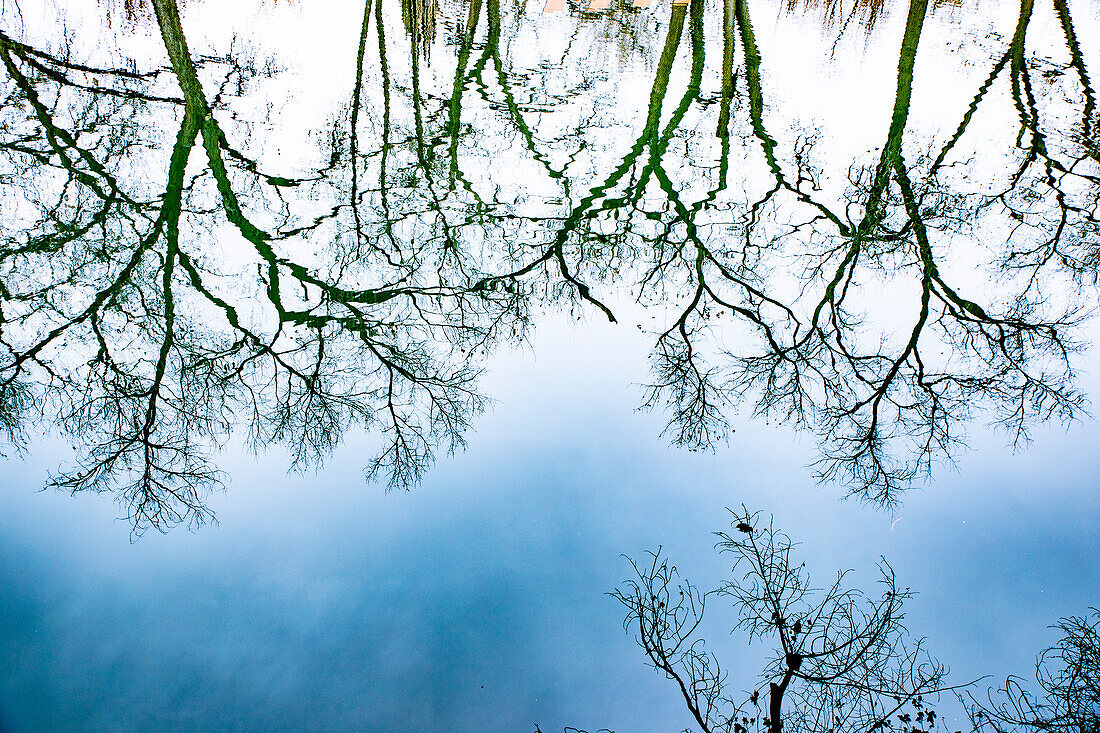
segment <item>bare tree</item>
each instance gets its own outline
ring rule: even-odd
[[[513,306],[522,300],[511,288],[475,287],[479,278],[439,266],[426,247],[399,261],[382,248],[363,247],[350,223],[303,221],[287,200],[298,190],[306,201],[330,170],[302,180],[267,175],[258,163],[232,146],[219,118],[228,80],[243,75],[239,62],[230,60],[223,89],[208,97],[200,80],[200,64],[189,49],[174,1],[152,3],[171,66],[146,73],[89,67],[0,35],[0,58],[6,71],[0,153],[15,174],[6,192],[25,221],[5,228],[0,244],[0,434],[18,447],[34,414],[46,417],[80,446],[76,466],[53,477],[52,485],[71,491],[102,491],[114,494],[137,529],[210,519],[206,498],[221,476],[208,457],[239,425],[256,448],[282,443],[296,466],[321,460],[354,425],[376,429],[385,441],[366,471],[402,489],[418,483],[437,449],[455,450],[484,400],[475,387],[479,359],[500,336],[513,334]],[[230,273],[210,248],[225,236],[238,236],[249,264]],[[144,121],[170,122],[179,119],[174,144],[166,151],[141,139]],[[160,92],[159,78],[174,81],[182,97]]]
[[[1032,3],[1022,2],[1018,31],[955,132],[936,154],[904,157],[917,53],[929,5],[925,0],[911,1],[900,51],[893,115],[876,164],[852,164],[844,206],[818,200],[821,171],[813,160],[813,135],[801,136],[786,166],[766,125],[761,66],[747,0],[737,0],[727,12],[745,50],[744,72],[750,127],[770,171],[772,186],[740,209],[731,236],[707,221],[715,191],[695,206],[683,204],[671,183],[661,182],[677,220],[667,228],[683,237],[662,239],[640,285],[648,290],[680,284],[680,306],[671,325],[660,331],[652,360],[654,377],[644,404],[667,408],[673,441],[694,448],[708,448],[728,434],[728,410],[747,402],[758,416],[786,422],[816,432],[821,450],[816,465],[821,480],[835,480],[859,498],[889,505],[912,483],[930,474],[936,461],[949,460],[965,437],[963,426],[979,406],[1019,444],[1026,443],[1032,421],[1073,419],[1086,404],[1075,384],[1071,358],[1080,345],[1071,334],[1092,309],[1085,303],[1060,304],[1039,290],[1036,277],[1019,279],[1022,240],[1042,249],[1050,236],[1094,242],[1095,187],[1083,153],[1066,160],[1054,159],[1053,144],[1039,134],[1037,109],[1058,100],[1056,91],[1037,101],[1026,78],[1030,62],[1023,53]],[[972,194],[946,174],[950,157],[990,84],[1008,66],[1030,94],[1019,97],[1030,145],[1020,148],[1021,168],[1004,193]],[[957,231],[983,224],[1016,232],[1004,247],[1003,262],[991,264],[1005,291],[1002,295],[976,294],[949,265]],[[865,299],[887,277],[897,281],[900,324],[877,335],[869,325],[876,313]],[[1085,89],[1083,118],[1091,116],[1091,95],[1067,10],[1062,17],[1071,58]],[[718,320],[743,327],[741,343],[720,350],[707,346]],[[1083,255],[1059,261],[1077,278],[1087,257]],[[1050,227],[1024,228],[1041,206]],[[1044,194],[1053,185],[1072,185],[1074,196]],[[1046,165],[1039,189],[1023,173]],[[1007,201],[1031,200],[1032,211],[1015,210]],[[794,288],[781,284],[794,270],[798,281]],[[959,164],[969,182],[973,183],[970,166]],[[976,218],[1006,215],[1010,222]]]
[[[732,532],[717,533],[719,551],[734,555],[733,579],[706,593],[684,579],[658,550],[642,562],[630,561],[637,575],[611,594],[628,609],[624,626],[634,633],[650,664],[676,684],[696,726],[704,733],[744,733],[748,731],[826,733],[873,731],[904,723],[906,731],[933,731],[938,717],[931,703],[944,690],[944,667],[925,652],[923,639],[911,637],[904,625],[903,602],[912,595],[908,588],[898,588],[892,568],[883,560],[879,566],[881,594],[876,598],[848,585],[843,571],[825,588],[812,587],[803,563],[795,562],[791,538],[743,508],[733,514]],[[736,627],[747,635],[747,642],[767,641],[772,649],[755,690],[741,694],[732,689],[728,671],[706,647],[699,631],[707,602],[732,601],[740,618]]]
[[[701,2],[673,5],[645,44],[653,60],[649,92],[635,124],[601,102],[604,79],[584,55],[550,73],[532,73],[509,55],[524,12],[495,0],[449,3],[364,1],[350,106],[336,115],[315,169],[292,179],[267,173],[230,101],[257,73],[243,57],[215,59],[191,52],[174,1],[148,0],[164,43],[169,65],[145,71],[99,68],[0,34],[0,151],[5,217],[0,243],[0,449],[23,444],[23,427],[41,416],[81,443],[79,465],[54,482],[70,490],[111,490],[141,522],[203,518],[203,498],[219,478],[207,456],[238,426],[254,445],[285,444],[295,465],[318,461],[354,426],[368,426],[386,438],[369,471],[405,488],[420,479],[436,451],[460,447],[471,417],[486,403],[476,388],[482,358],[501,339],[522,339],[533,314],[548,303],[616,318],[608,303],[624,295],[659,313],[644,406],[667,411],[670,440],[689,449],[708,449],[728,439],[738,407],[816,434],[818,475],[862,499],[888,505],[958,450],[970,419],[987,416],[1020,445],[1036,420],[1072,420],[1086,406],[1073,372],[1077,327],[1091,310],[1089,298],[1054,298],[1096,274],[1096,104],[1068,4],[1052,0],[1065,40],[1066,71],[1084,91],[1068,101],[1028,52],[1033,0],[1021,0],[1017,28],[949,140],[920,153],[909,113],[921,34],[936,2],[909,1],[889,128],[874,158],[840,162],[841,200],[829,201],[813,130],[793,129],[793,145],[769,127],[765,60],[752,25],[753,0],[724,0],[719,37]],[[1002,141],[1018,164],[991,184],[961,154],[972,116],[991,104],[990,85],[1008,78],[1014,140]],[[1013,233],[1004,248],[990,243],[992,286],[980,289],[953,262],[962,229]],[[426,57],[437,21],[456,58]],[[546,111],[590,108],[565,125],[542,125]],[[1054,125],[1059,100],[1080,111],[1067,132]],[[231,271],[217,240],[235,240],[244,263]],[[524,175],[480,176],[507,158]],[[888,314],[879,305],[884,280],[897,291]],[[433,72],[453,60],[453,78]]]
[[[975,733],[1100,733],[1100,610],[1092,607],[1090,615],[1064,617],[1054,627],[1062,633],[1061,639],[1053,646],[1043,651],[1037,659],[1035,676],[1040,692],[1030,692],[1021,678],[1009,677],[1001,690],[988,693],[985,702],[969,697],[968,713]]]

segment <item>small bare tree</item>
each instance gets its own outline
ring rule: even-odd
[[[733,531],[718,533],[718,549],[735,555],[734,579],[707,593],[683,579],[658,550],[641,563],[631,560],[637,575],[611,594],[628,609],[624,627],[633,630],[651,665],[677,684],[695,724],[704,733],[747,733],[752,730],[844,733],[892,729],[900,724],[909,733],[935,730],[937,717],[929,702],[944,691],[944,667],[925,652],[923,639],[911,637],[903,624],[902,604],[912,593],[897,586],[892,568],[884,560],[880,563],[882,594],[877,599],[846,585],[847,572],[840,572],[827,588],[813,588],[803,564],[794,562],[792,539],[744,508],[733,514]],[[761,684],[741,698],[731,690],[727,673],[698,633],[707,599],[732,599],[740,616],[737,628],[748,633],[748,641],[769,640],[774,650],[760,675]]]
[[[1027,690],[1022,679],[1010,676],[1002,689],[987,696],[987,701],[981,702],[971,697],[967,707],[975,733],[1100,733],[1100,609],[1092,608],[1089,616],[1062,618],[1056,626],[1064,635],[1055,645],[1041,652],[1036,663],[1036,680],[1042,692],[1037,695]]]

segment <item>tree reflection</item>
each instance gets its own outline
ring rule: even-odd
[[[980,701],[970,695],[967,710],[974,733],[1094,733],[1100,730],[1100,611],[1092,607],[1088,615],[1063,617],[1055,627],[1062,635],[1057,643],[1041,652],[1036,663],[1035,679],[1042,693],[1031,693],[1022,679],[1009,676],[1000,692],[989,694],[986,701]]]
[[[1031,36],[1034,0],[1021,0],[1016,27],[951,132],[938,142],[910,121],[921,40],[931,9],[926,0],[910,1],[902,35],[890,120],[875,160],[829,160],[810,126],[773,130],[767,59],[751,23],[757,0],[724,0],[712,23],[701,1],[659,9],[661,23],[634,8],[614,8],[605,23],[580,9],[560,61],[529,54],[515,39],[532,26],[523,9],[483,0],[442,7],[436,2],[364,2],[353,87],[317,170],[288,177],[272,175],[231,113],[234,101],[260,90],[265,76],[243,55],[217,60],[192,55],[172,0],[151,3],[170,65],[150,72],[93,67],[1,35],[6,212],[0,266],[0,428],[15,446],[40,415],[82,443],[77,465],[52,479],[59,488],[117,492],[137,528],[207,519],[206,496],[219,482],[210,454],[239,427],[255,447],[283,443],[297,466],[322,459],[350,428],[368,426],[386,439],[367,471],[403,488],[418,482],[438,449],[454,450],[484,400],[475,387],[480,362],[501,339],[521,339],[537,310],[555,304],[618,320],[610,304],[628,295],[659,318],[644,406],[668,411],[668,435],[675,444],[703,450],[727,440],[737,407],[814,432],[820,444],[819,475],[866,500],[887,504],[957,448],[969,418],[990,415],[1019,443],[1036,420],[1070,419],[1084,406],[1073,380],[1074,333],[1092,301],[1063,294],[1096,277],[1099,187],[1095,96],[1068,4],[1051,0],[1066,60],[1056,74],[1041,72],[1031,50],[1050,41]],[[614,108],[613,80],[597,66],[608,44],[621,43],[651,57],[642,115],[627,120]],[[974,131],[976,116],[1008,113],[1015,129],[1012,139],[988,143]],[[995,284],[981,288],[960,253],[977,238]],[[881,14],[882,4],[854,3],[844,18]],[[636,29],[625,42],[615,27]]]
[[[903,624],[903,603],[912,593],[897,587],[892,568],[882,562],[882,598],[874,599],[846,585],[844,572],[822,590],[811,586],[804,565],[795,563],[791,538],[760,521],[758,513],[734,512],[732,533],[718,533],[720,549],[735,556],[733,572],[742,574],[714,591],[704,592],[686,580],[657,551],[640,564],[631,560],[636,575],[611,594],[626,607],[625,629],[632,632],[653,667],[677,687],[696,725],[701,731],[733,733],[794,731],[842,733],[892,728],[896,717],[905,722],[905,731],[935,731],[934,697],[946,690],[943,666],[927,655],[921,639],[913,639]],[[713,653],[707,651],[699,630],[708,599],[730,599],[738,612],[738,629],[747,634],[748,642],[763,641],[773,646],[755,690],[736,700],[726,671]]]
[[[854,495],[888,504],[915,478],[930,471],[934,458],[950,455],[960,422],[981,402],[1021,441],[1031,419],[1071,418],[1083,403],[1073,386],[1069,357],[1075,346],[1068,334],[1081,317],[1080,309],[1053,310],[1026,289],[984,307],[966,297],[945,268],[945,250],[958,227],[974,215],[938,178],[943,161],[966,128],[967,120],[919,180],[902,155],[917,51],[927,4],[918,0],[911,3],[900,54],[897,91],[890,128],[877,165],[851,169],[848,198],[842,211],[821,202],[815,194],[818,172],[810,162],[813,139],[803,139],[795,148],[793,183],[783,173],[761,115],[760,59],[744,4],[735,13],[745,53],[751,123],[775,184],[742,211],[740,247],[714,246],[698,235],[681,263],[694,292],[674,324],[659,335],[649,405],[663,400],[672,410],[671,426],[677,442],[704,447],[724,431],[720,407],[753,396],[757,414],[812,427],[821,438],[820,476],[846,484]],[[868,339],[866,291],[881,287],[882,277],[868,278],[868,272],[887,273],[893,289],[914,294],[907,325],[900,323],[894,335]],[[715,315],[733,316],[755,331],[764,348],[755,354],[732,348],[724,365],[706,365],[702,345]],[[787,299],[762,269],[784,256],[810,263],[799,273],[798,299]],[[800,209],[805,212],[777,232],[776,220]],[[694,221],[684,216],[685,232],[692,233]],[[947,359],[929,355],[947,350]]]
[[[496,291],[456,288],[427,276],[424,250],[415,253],[415,267],[359,255],[339,231],[319,252],[310,246],[326,233],[314,223],[297,226],[283,193],[310,182],[266,176],[249,157],[231,147],[202,88],[172,1],[153,4],[182,100],[70,82],[67,71],[128,82],[128,73],[75,66],[5,39],[0,51],[12,81],[8,113],[29,109],[29,120],[13,119],[4,148],[22,168],[16,181],[21,206],[31,212],[24,233],[10,230],[4,246],[2,399],[5,429],[15,439],[29,412],[56,410],[63,431],[84,443],[77,466],[52,478],[53,485],[70,490],[116,491],[137,529],[182,521],[201,523],[210,516],[205,497],[220,478],[206,454],[242,423],[252,444],[284,443],[296,464],[321,459],[347,428],[362,424],[379,429],[389,442],[367,469],[404,488],[419,480],[438,444],[453,450],[483,400],[473,387],[479,368],[448,353],[449,348],[479,355],[503,323]],[[150,165],[130,117],[146,115],[142,103],[174,103],[182,112],[161,194],[151,193],[144,166]],[[239,234],[241,264],[234,270],[206,247],[228,239],[223,220]],[[201,148],[201,171],[188,173],[193,148]]]
[[[880,565],[882,594],[877,598],[848,584],[846,571],[822,588],[811,585],[804,563],[797,563],[791,538],[743,507],[733,513],[730,532],[718,532],[717,549],[734,555],[733,579],[705,592],[684,578],[658,549],[639,561],[628,559],[635,573],[610,594],[627,609],[623,627],[633,635],[651,667],[674,686],[697,728],[705,733],[845,732],[895,730],[917,733],[952,730],[937,711],[942,693],[953,691],[973,733],[1095,733],[1100,727],[1100,611],[1094,608],[1087,615],[1062,618],[1054,628],[1062,633],[1057,643],[1038,654],[1035,677],[1040,693],[1031,692],[1023,679],[1009,676],[1003,688],[979,700],[973,691],[977,681],[947,685],[945,667],[926,653],[924,639],[912,637],[904,624],[903,606],[913,593],[897,586],[892,568],[883,560]],[[762,642],[771,646],[757,680],[747,692],[734,691],[734,680],[750,671],[743,664],[724,668],[703,637],[705,608],[718,600],[731,602],[738,618],[734,631],[744,633],[748,645]]]

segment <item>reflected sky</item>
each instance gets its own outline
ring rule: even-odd
[[[916,593],[905,620],[958,681],[1030,673],[1035,654],[1056,639],[1048,625],[1099,602],[1096,427],[1083,396],[1097,394],[1094,322],[1098,185],[1094,94],[1084,69],[1096,67],[1096,4],[1024,1],[992,10],[916,0],[906,9],[876,5],[723,3],[598,9],[468,3],[235,7],[157,3],[73,3],[4,12],[4,236],[0,253],[0,424],[26,445],[0,471],[0,730],[533,730],[680,730],[690,722],[675,689],[646,667],[609,592],[630,573],[625,558],[659,546],[699,586],[715,587],[729,570],[712,537],[740,504],[774,514],[819,579],[848,566],[869,586],[880,554]],[[705,633],[738,689],[751,689],[764,652],[733,634],[734,609],[713,607]],[[1029,430],[1016,452],[989,421]],[[94,33],[52,34],[56,20]]]
[[[703,585],[718,584],[728,570],[708,534],[726,525],[725,507],[744,503],[767,510],[800,542],[804,560],[821,576],[838,567],[856,567],[859,580],[870,580],[879,553],[891,560],[901,583],[919,591],[908,607],[908,624],[959,679],[1028,671],[1036,651],[1053,640],[1050,621],[1095,602],[1097,537],[1096,462],[1092,424],[1042,433],[1028,452],[1014,456],[983,432],[977,450],[925,490],[912,493],[897,518],[844,501],[807,478],[803,465],[811,450],[771,429],[747,426],[716,456],[675,451],[653,437],[660,420],[631,412],[637,393],[602,369],[607,364],[629,371],[647,345],[607,326],[581,331],[553,322],[539,335],[537,354],[501,359],[492,378],[501,403],[478,424],[480,440],[464,454],[443,462],[415,492],[386,494],[361,482],[358,448],[345,447],[320,475],[286,476],[277,460],[233,457],[233,483],[216,501],[221,524],[193,533],[148,534],[134,545],[110,506],[94,498],[30,492],[43,478],[31,461],[5,479],[3,522],[4,675],[2,693],[6,730],[132,730],[144,728],[255,730],[522,730],[577,725],[625,730],[678,730],[688,722],[674,689],[642,665],[641,653],[620,626],[621,609],[606,595],[630,570],[620,555],[663,545],[686,576]],[[708,638],[747,690],[758,654],[727,633],[733,614],[717,606],[708,622]]]

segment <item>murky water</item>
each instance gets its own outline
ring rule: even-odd
[[[5,458],[0,526],[0,728],[22,730],[512,730],[551,729],[680,730],[694,721],[675,684],[647,667],[610,592],[633,571],[623,558],[662,546],[684,574],[708,588],[731,576],[709,533],[730,528],[726,508],[760,510],[795,539],[819,586],[842,567],[872,596],[880,554],[918,595],[906,601],[905,627],[951,670],[946,685],[1033,672],[1034,656],[1059,638],[1047,626],[1098,604],[1095,425],[1088,413],[1100,249],[1100,121],[1091,73],[1100,62],[1100,7],[1091,2],[910,3],[705,0],[668,4],[370,0],[365,4],[70,3],[2,6],[0,137],[0,434]],[[738,610],[727,598],[709,605],[704,635],[729,672],[725,694],[739,700],[759,688],[769,645],[729,634]],[[968,727],[952,693],[943,693],[937,730]]]

